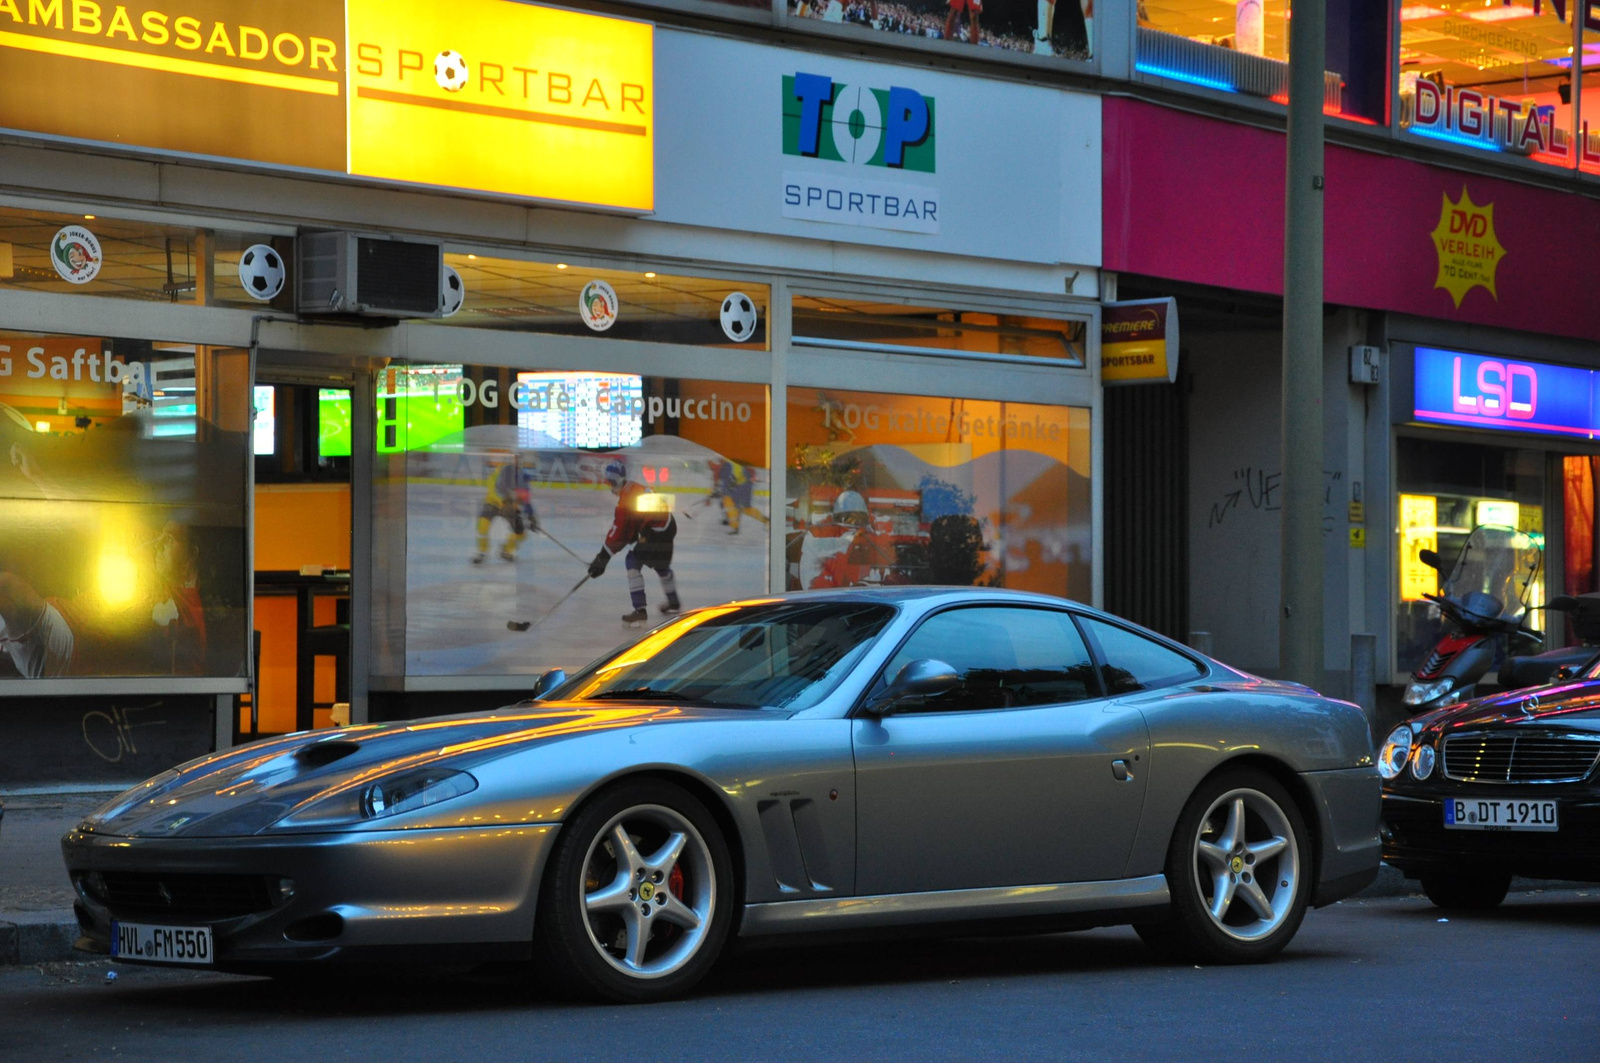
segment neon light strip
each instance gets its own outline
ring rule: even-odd
[[[1595,438],[1595,430],[1529,421],[1515,421],[1504,418],[1494,418],[1472,415],[1455,414],[1414,409],[1415,418],[1422,421],[1431,420],[1456,422],[1515,431],[1535,431],[1574,436],[1589,439]]]
[[[249,70],[182,58],[128,51],[104,46],[34,37],[7,31],[0,31],[0,46],[66,57],[279,89],[337,96],[340,92],[340,81],[264,71]]]
[[[1226,92],[1239,92],[1236,87],[1226,82],[1146,64],[1136,62],[1136,71]]]
[[[1412,134],[1480,149],[1499,152],[1503,150],[1499,145],[1461,134],[1432,130],[1415,125],[1406,128]]]

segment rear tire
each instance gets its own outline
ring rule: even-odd
[[[1489,871],[1462,869],[1421,874],[1420,879],[1424,893],[1435,906],[1448,910],[1469,911],[1485,911],[1494,909],[1502,903],[1509,889],[1512,874]]]
[[[1283,787],[1262,772],[1233,769],[1207,780],[1196,790],[1177,821],[1165,866],[1172,907],[1164,920],[1134,926],[1140,937],[1160,955],[1216,964],[1258,963],[1279,953],[1296,934],[1309,902],[1311,868],[1308,835],[1298,808]]]
[[[589,799],[561,830],[542,883],[535,924],[535,963],[543,981],[556,992],[621,1003],[647,1003],[683,995],[702,979],[716,961],[729,932],[736,903],[731,855],[716,821],[702,803],[680,786],[661,779],[620,782]]]

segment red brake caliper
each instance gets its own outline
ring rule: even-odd
[[[681,900],[682,898],[684,877],[680,866],[675,864],[668,877],[668,886],[670,891],[673,896]]]

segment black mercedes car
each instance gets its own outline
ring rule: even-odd
[[[1505,693],[1436,709],[1398,726],[1379,750],[1379,772],[1383,779],[1383,859],[1420,884],[1431,901],[1443,908],[1488,909],[1503,901],[1512,876],[1600,882],[1600,666],[1590,666],[1578,680]]]

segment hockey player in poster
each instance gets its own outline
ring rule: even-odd
[[[739,534],[742,514],[750,516],[763,524],[768,524],[768,518],[753,505],[754,477],[750,468],[730,459],[712,463],[713,482],[712,499],[721,499],[724,511],[723,523],[729,527],[729,535]]]
[[[499,557],[508,562],[515,562],[518,548],[529,532],[539,530],[527,485],[523,482],[521,465],[513,451],[493,451],[489,455],[490,474],[486,481],[484,499],[476,522],[477,532],[476,552],[472,558],[472,564],[483,564],[490,546],[490,533],[493,520],[497,517],[504,519],[510,528],[510,533],[502,545]]]
[[[625,461],[614,457],[604,466],[604,479],[618,499],[612,524],[599,551],[589,566],[588,574],[591,579],[600,579],[613,555],[626,551],[625,565],[633,610],[620,618],[627,625],[642,625],[648,617],[643,571],[646,567],[656,570],[666,599],[658,610],[665,615],[674,615],[682,610],[672,565],[677,525],[669,510],[651,508],[651,500],[656,498],[641,484],[628,480]]]

